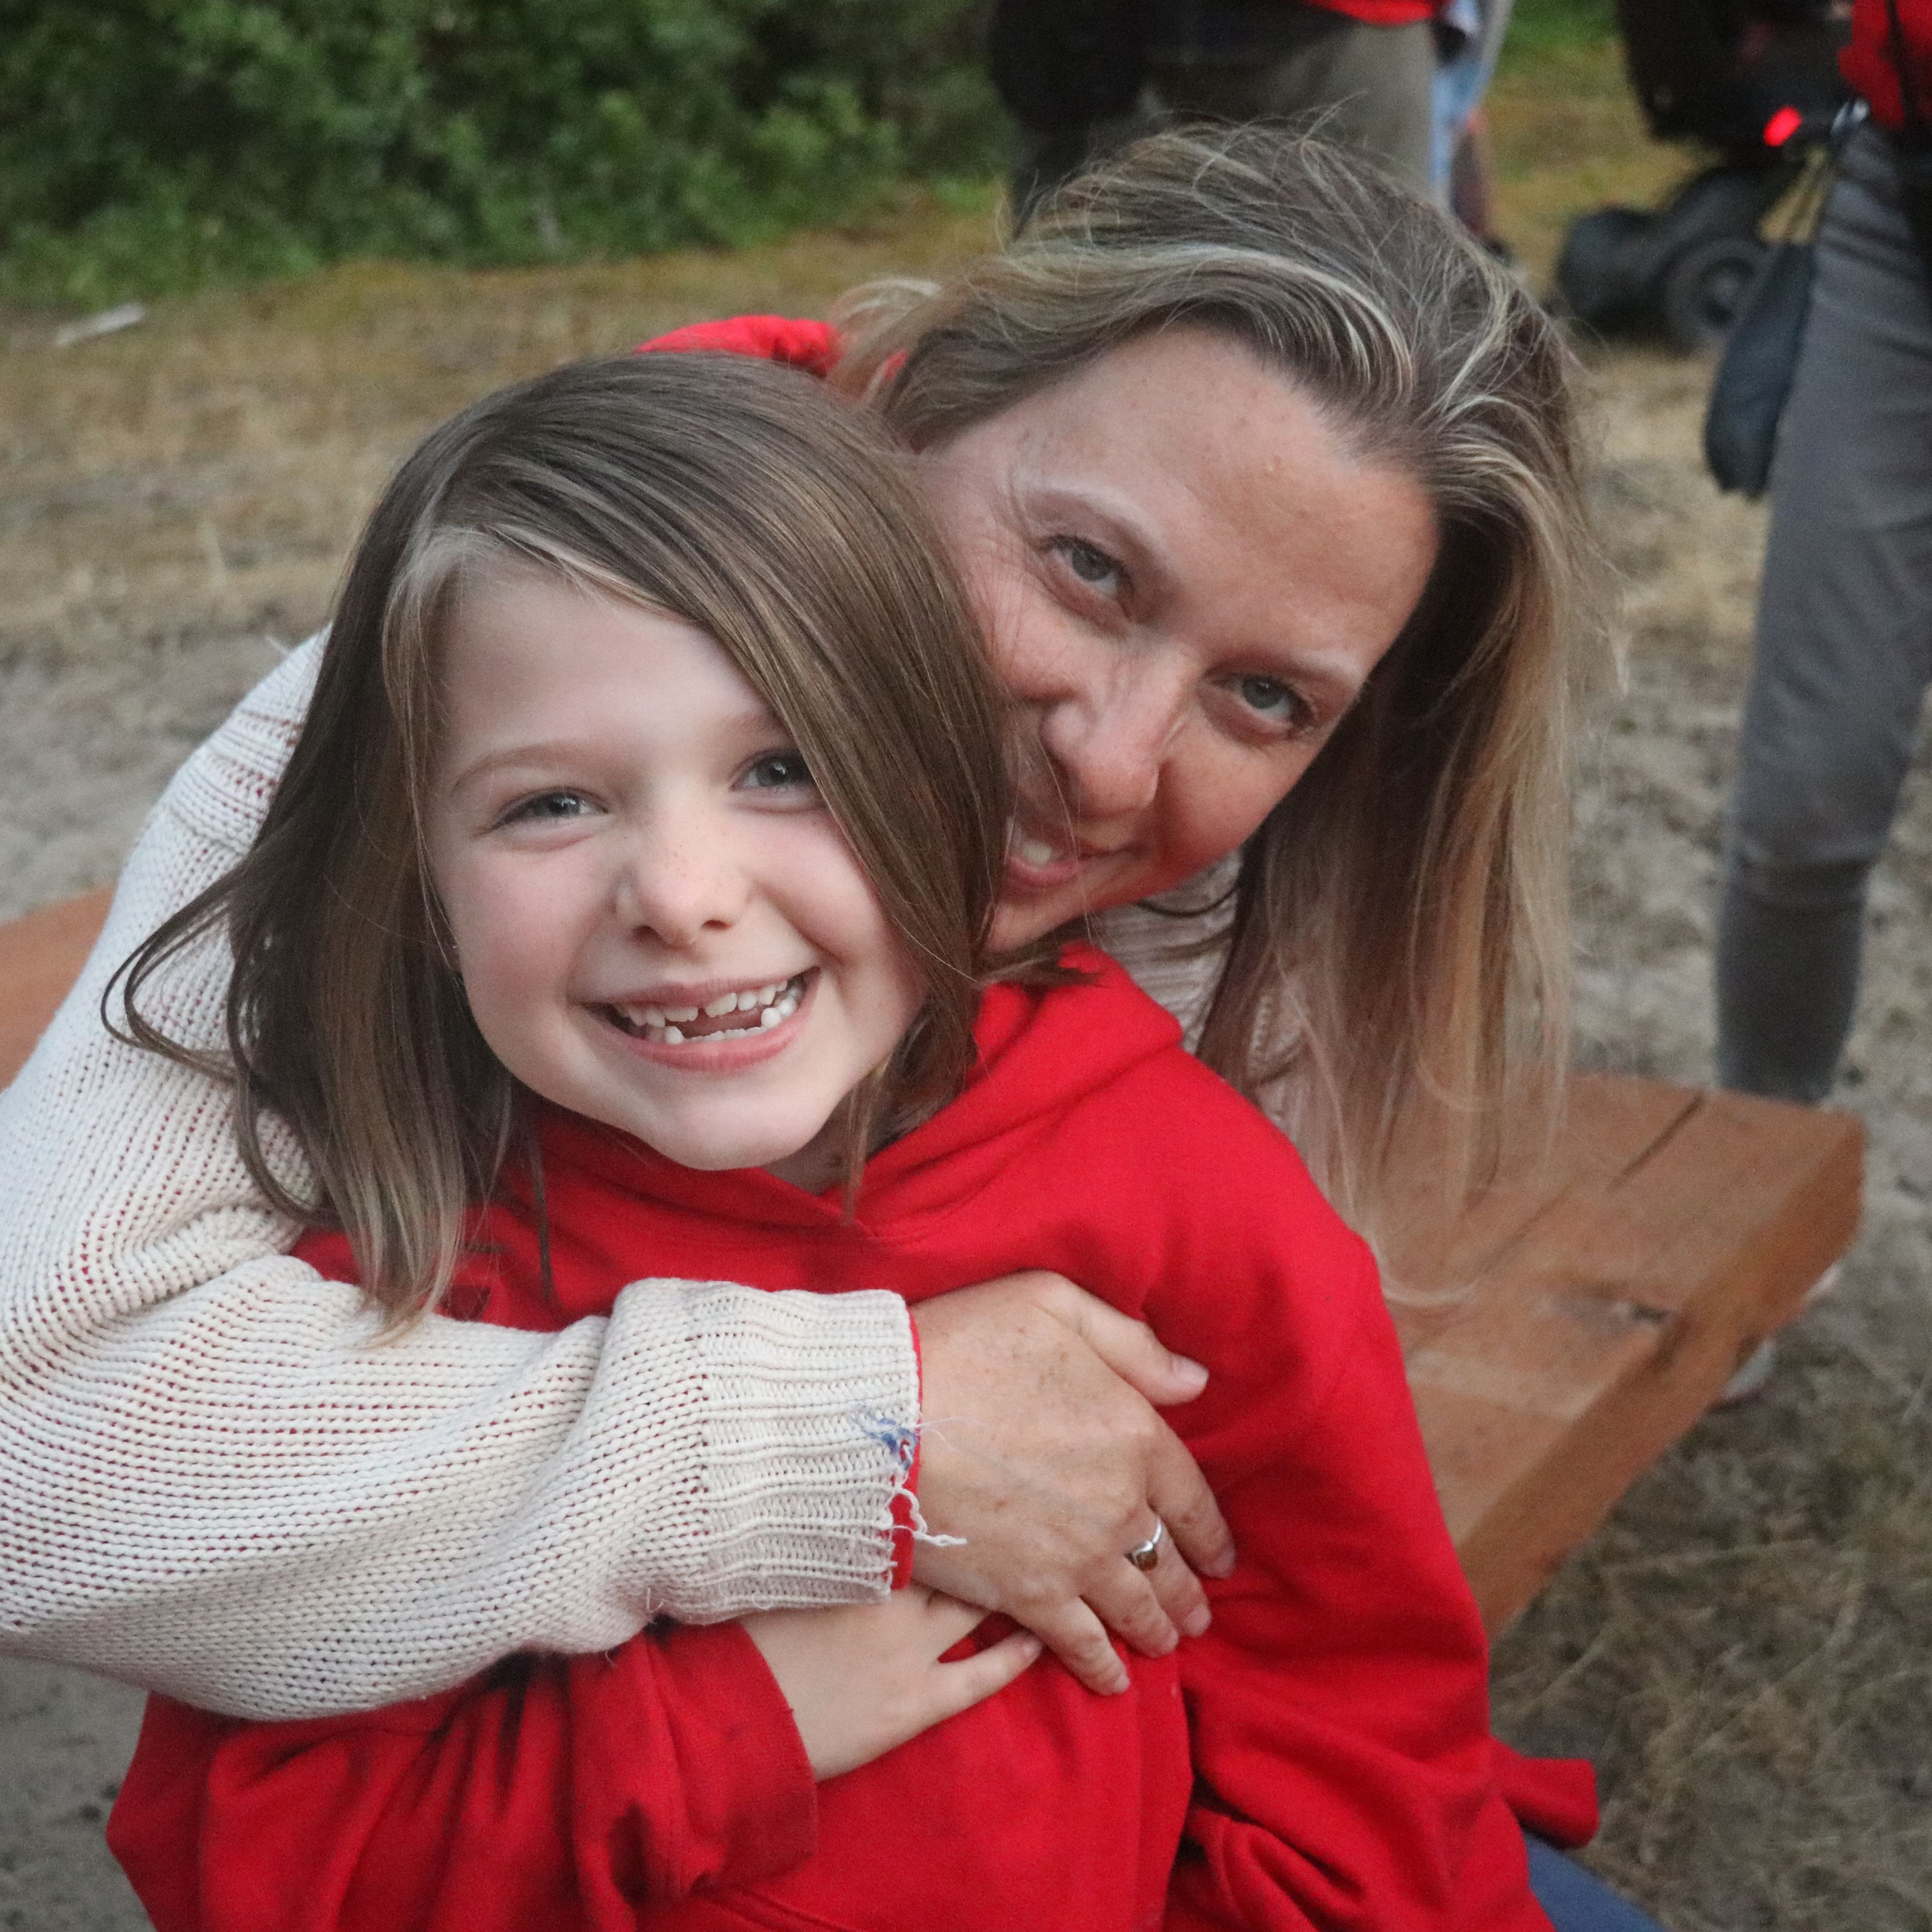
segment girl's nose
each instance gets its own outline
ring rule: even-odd
[[[659,819],[640,828],[615,884],[614,910],[628,931],[646,933],[668,948],[691,946],[708,928],[728,928],[744,914],[751,888],[743,867],[736,862],[730,838],[693,824],[668,825]]]

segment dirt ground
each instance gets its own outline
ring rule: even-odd
[[[1499,1647],[1495,1678],[1501,1728],[1527,1747],[1588,1754],[1602,1774],[1606,1822],[1591,1861],[1678,1932],[1884,1932],[1932,1928],[1932,1325],[1926,1320],[1932,1193],[1932,793],[1922,756],[1874,903],[1865,1000],[1840,1095],[1872,1133],[1865,1232],[1838,1289],[1786,1342],[1764,1399],[1708,1420],[1659,1466]],[[856,236],[811,238],[756,255],[488,277],[358,268],[302,285],[182,303],[131,332],[56,352],[46,318],[0,316],[0,917],[109,879],[166,775],[254,676],[322,615],[344,542],[388,466],[428,422],[500,379],[703,314],[769,305],[806,313],[863,274],[942,263],[981,242],[986,217],[920,206]],[[1594,494],[1621,581],[1628,675],[1592,704],[1578,801],[1579,1052],[1587,1063],[1697,1080],[1709,1075],[1708,958],[1715,863],[1744,677],[1762,515],[1714,493],[1698,466],[1704,364],[1627,347],[1591,356],[1601,437]],[[139,1704],[127,1690],[34,1666],[0,1664],[0,1928],[116,1932],[145,1923],[100,1846],[99,1821],[130,1745]],[[1533,253],[1546,253],[1556,215],[1525,200]]]

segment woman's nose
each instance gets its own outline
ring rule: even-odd
[[[668,948],[688,947],[708,928],[722,928],[735,923],[745,911],[752,889],[744,867],[737,862],[729,838],[689,823],[672,825],[656,820],[640,827],[616,882],[614,905],[617,917],[631,932],[646,932]]]
[[[1059,776],[1072,814],[1083,820],[1132,817],[1150,808],[1158,792],[1162,764],[1180,724],[1183,694],[1144,662],[1122,668],[1125,674],[1048,702],[1040,711],[1040,736],[1042,746]]]

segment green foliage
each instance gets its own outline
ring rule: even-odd
[[[92,303],[373,253],[498,263],[759,239],[808,218],[836,218],[908,172],[939,176],[991,171],[1000,155],[999,119],[982,71],[980,0],[0,0],[0,294]]]
[[[1506,64],[1516,64],[1541,57],[1597,49],[1618,33],[1613,0],[1515,0],[1502,58]]]

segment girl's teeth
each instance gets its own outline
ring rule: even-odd
[[[1053,862],[1057,855],[1053,848],[1036,839],[1023,838],[1018,842],[1016,848],[1018,855],[1023,862],[1036,866],[1044,866]]]
[[[715,1019],[738,1013],[756,1013],[756,1019],[742,1026],[720,1029],[706,1037],[736,1036],[777,1027],[798,1011],[802,994],[792,980],[719,995],[701,1009],[705,1017]],[[643,1028],[666,1045],[680,1046],[692,1039],[681,1028],[696,1020],[700,1010],[696,1007],[662,1009],[628,1007],[620,1010],[634,1028]]]

